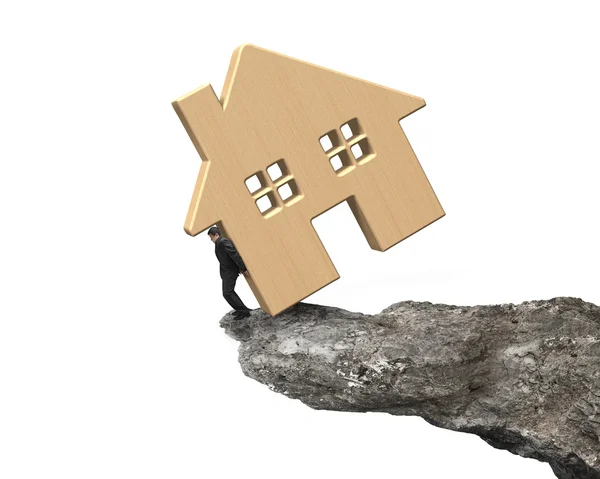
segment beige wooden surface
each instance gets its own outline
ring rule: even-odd
[[[173,105],[202,159],[200,170],[185,223],[184,230],[193,237],[216,224],[234,244],[251,274],[247,279],[262,309],[274,316],[340,277],[311,223],[312,219],[343,201],[347,200],[371,248],[384,251],[443,216],[444,212],[398,121],[426,104],[423,99],[342,74],[251,45],[242,45],[234,51],[220,101],[209,83],[174,101]],[[252,195],[245,181],[257,174],[262,179],[263,187]],[[266,168],[279,161],[284,177],[272,181]],[[274,206],[262,213],[255,201],[266,194]],[[286,183],[295,194],[284,202],[276,189]],[[325,152],[320,139],[330,131],[333,151]],[[355,134],[348,141],[344,137],[340,127],[350,122]],[[364,151],[360,157],[356,144]],[[360,158],[354,159],[352,148]]]

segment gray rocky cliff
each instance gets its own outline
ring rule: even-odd
[[[300,303],[273,318],[261,310],[255,310],[247,320],[234,320],[230,312],[220,322],[229,336],[240,341],[239,360],[244,373],[274,391],[299,400],[312,408],[338,411],[385,412],[396,415],[417,415],[436,426],[452,430],[476,434],[494,447],[549,463],[558,478],[600,479],[600,307],[577,298],[559,297],[548,300],[528,301],[518,305],[452,306],[427,302],[404,301],[391,305],[376,316],[350,312],[338,308]]]

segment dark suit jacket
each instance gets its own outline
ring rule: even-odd
[[[237,277],[240,272],[246,272],[246,267],[242,259],[232,243],[229,239],[219,235],[215,243],[215,252],[220,264],[220,275],[222,279],[230,277]]]

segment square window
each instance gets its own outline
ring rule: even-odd
[[[343,164],[341,159],[339,155],[336,155],[330,159],[330,162],[333,168],[336,172],[343,167]]]
[[[324,151],[326,152],[332,149],[333,145],[329,136],[327,135],[321,137],[320,140],[319,140]]]
[[[267,168],[267,171],[272,181],[274,181],[281,177],[283,175],[281,169],[277,163],[275,163]]]
[[[359,144],[355,144],[351,147],[351,151],[353,155],[356,160],[360,159],[363,155],[363,152]]]
[[[276,162],[272,164],[267,168],[267,172],[271,180],[275,181],[284,176],[289,175],[289,171],[283,159],[281,159]]]
[[[356,160],[358,164],[363,164],[368,162],[375,157],[375,153],[372,148],[367,138],[363,138],[361,139],[350,147],[352,154]]]
[[[319,141],[324,152],[328,152],[337,147],[340,146],[340,138],[335,130],[331,130],[331,131],[327,133],[319,139]]]
[[[358,122],[357,118],[353,118],[355,119],[350,120],[346,123],[340,127],[343,137],[347,140],[362,134],[362,131]]]
[[[246,180],[245,183],[250,193],[253,194],[264,186],[261,181],[257,173],[251,177]]]
[[[263,195],[265,196],[260,197],[256,202],[258,208],[261,213],[266,213],[271,207],[272,209],[273,205],[268,195]]]
[[[334,170],[338,174],[345,174],[355,167],[351,158],[349,154],[346,149],[345,149],[336,154],[329,159],[330,163]]]
[[[352,131],[349,125],[348,124],[344,124],[341,128],[342,135],[343,135],[346,140],[352,137],[353,135]]]
[[[291,188],[289,182],[278,188],[278,192],[282,200],[284,201],[293,196],[293,193]]]
[[[284,204],[288,206],[293,204],[300,200],[302,196],[300,192],[294,179],[290,179],[290,180],[278,187],[277,191],[280,197]]]

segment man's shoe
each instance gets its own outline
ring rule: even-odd
[[[250,310],[247,310],[243,311],[236,311],[233,316],[235,320],[240,320],[248,317],[251,315]]]

